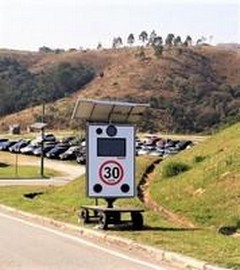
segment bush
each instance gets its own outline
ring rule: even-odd
[[[188,171],[190,168],[190,166],[184,163],[180,162],[171,162],[167,164],[163,167],[163,171],[162,173],[163,177],[167,177],[165,178],[176,176],[183,172]]]
[[[206,157],[204,156],[195,156],[193,161],[195,162],[193,163],[199,163],[206,159]]]

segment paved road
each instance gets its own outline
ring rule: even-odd
[[[108,270],[137,270],[158,269],[162,270],[167,268],[155,265],[137,258],[132,257],[125,253],[121,253],[108,246],[108,248],[102,246],[85,240],[77,236],[70,235],[60,231],[35,223],[22,219],[1,211],[0,214],[0,270],[46,270],[79,270],[83,269],[90,270],[97,270],[101,269]]]

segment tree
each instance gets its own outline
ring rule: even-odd
[[[154,29],[150,34],[149,39],[148,45],[153,45],[155,38],[156,40],[157,35]]]
[[[134,35],[132,33],[130,34],[129,35],[127,39],[127,42],[131,47],[135,41]]]
[[[188,35],[183,43],[184,46],[187,47],[192,45],[192,40],[191,36]]]
[[[181,38],[182,37],[178,36],[176,37],[175,37],[173,41],[175,47],[176,46],[181,46],[182,44]]]
[[[163,45],[161,44],[157,44],[159,45],[155,45],[153,46],[155,55],[158,59],[162,54],[163,52]]]
[[[48,53],[50,53],[54,51],[50,48],[45,46],[43,46],[39,48],[39,52]]]
[[[120,37],[116,37],[118,38],[114,38],[113,41],[112,47],[115,48],[119,48],[123,43],[122,42],[122,38]]]
[[[163,51],[163,40],[161,36],[156,36],[153,41],[152,44],[152,48],[153,46],[155,56],[158,58],[162,55]]]
[[[145,43],[148,39],[148,35],[146,31],[142,31],[139,36],[139,40],[143,42],[144,45]]]
[[[154,46],[158,46],[163,44],[163,40],[161,36],[156,36],[153,41],[152,44]]]
[[[97,50],[101,50],[102,49],[102,45],[100,41],[97,46]]]
[[[207,38],[206,40],[206,37],[202,36],[202,37],[198,39],[196,43],[197,45],[201,45],[206,42]]]
[[[170,47],[173,45],[174,35],[175,34],[169,33],[166,38],[165,40],[165,44]]]

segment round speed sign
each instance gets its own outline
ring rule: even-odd
[[[112,160],[110,160],[105,162],[100,166],[99,171],[99,176],[102,182],[103,182],[108,185],[115,185],[122,181],[124,175],[124,171],[122,165],[116,161]]]

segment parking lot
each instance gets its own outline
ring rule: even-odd
[[[41,156],[43,150],[43,154],[47,159],[66,160],[71,160],[75,161],[80,164],[86,164],[86,144],[85,139],[81,139],[77,137],[72,136],[64,137],[59,140],[54,134],[50,133],[45,135],[43,141],[41,136],[37,136],[37,137],[31,140],[22,138],[18,139],[9,139],[1,137],[0,140],[0,151],[7,151],[11,153],[18,153],[26,155]],[[174,155],[186,149],[190,148],[195,144],[190,140],[180,140],[168,138],[162,138],[156,135],[150,135],[140,138],[136,137],[136,156],[145,155],[150,155],[165,158],[169,156]]]

